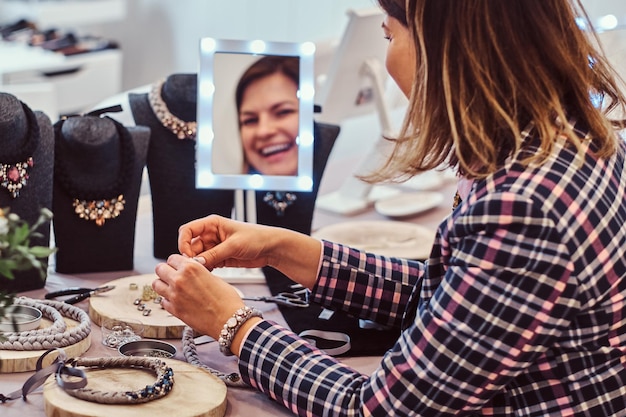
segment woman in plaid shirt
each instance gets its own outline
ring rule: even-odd
[[[367,180],[376,181],[407,177],[446,164],[456,169],[462,179],[462,203],[441,223],[429,258],[425,263],[378,256],[285,230],[239,223],[213,215],[190,223],[180,229],[179,248],[184,256],[174,255],[158,267],[154,289],[165,297],[164,307],[199,331],[219,338],[222,326],[243,303],[233,288],[208,272],[215,267],[232,266],[255,267],[270,265],[311,289],[314,301],[388,326],[403,326],[401,336],[371,375],[360,374],[313,347],[283,327],[244,312],[236,326],[222,335],[224,346],[239,356],[240,373],[247,382],[300,415],[408,415],[431,416],[468,415],[527,416],[626,416],[626,145],[618,138],[606,114],[625,102],[607,63],[577,24],[576,16],[584,16],[580,4],[562,0],[407,0],[378,0],[387,14],[382,27],[389,44],[386,67],[411,102],[394,152],[385,166]],[[590,96],[605,100],[600,111]]]

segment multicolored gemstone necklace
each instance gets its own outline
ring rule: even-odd
[[[27,185],[30,178],[29,173],[30,169],[34,166],[33,154],[39,143],[40,139],[40,129],[35,115],[31,109],[24,103],[20,101],[27,120],[27,131],[25,137],[25,142],[15,154],[0,153],[0,187],[5,188],[13,198],[19,197],[20,193]]]
[[[95,222],[97,226],[103,226],[107,220],[114,219],[118,217],[124,209],[125,201],[123,194],[131,180],[135,159],[135,152],[131,134],[123,125],[111,118],[105,117],[114,123],[120,142],[120,150],[119,159],[120,163],[119,172],[114,182],[103,188],[97,189],[79,186],[74,179],[67,168],[68,161],[63,157],[67,155],[67,145],[62,133],[62,128],[66,119],[62,119],[54,125],[55,137],[55,177],[59,183],[69,196],[73,198],[73,206],[76,215],[85,220]]]

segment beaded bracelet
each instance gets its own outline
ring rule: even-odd
[[[78,358],[72,362],[72,367],[105,368],[135,368],[150,369],[156,373],[157,379],[154,384],[146,386],[140,389],[132,391],[105,392],[86,388],[71,389],[65,386],[66,384],[64,380],[61,376],[62,372],[57,372],[57,384],[62,388],[70,395],[83,400],[105,404],[132,404],[143,403],[160,398],[168,394],[172,390],[174,383],[173,370],[164,362],[158,359],[141,357],[125,357],[123,358]]]
[[[218,340],[220,352],[226,356],[232,356],[233,354],[230,349],[233,338],[242,325],[248,320],[253,317],[258,317],[262,318],[262,313],[257,309],[245,306],[236,311],[231,318],[228,319],[220,333]]]

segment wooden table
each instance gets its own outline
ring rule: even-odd
[[[127,276],[153,273],[159,260],[152,257],[152,220],[149,195],[143,195],[140,200],[135,247],[135,269],[131,271],[123,271],[108,273],[65,275],[51,272],[48,277],[45,288],[20,294],[32,298],[43,298],[44,293],[68,287],[81,286],[95,287],[110,281]],[[264,395],[250,389],[228,388],[226,416],[287,416],[291,415],[286,409],[270,400]],[[21,400],[11,401],[0,406],[0,414],[4,417],[40,417],[45,415],[43,393],[39,390],[29,395],[27,403]],[[434,230],[443,217],[449,212],[455,185],[453,181],[447,180],[438,190],[445,194],[446,198],[440,207],[404,220],[420,224]],[[225,372],[237,372],[237,361],[235,357],[225,358],[218,350],[216,343],[211,343],[197,347],[200,357],[205,364]],[[316,211],[314,219],[314,230],[322,226],[349,220],[385,220],[372,209],[355,216],[347,217]],[[95,357],[118,355],[117,351],[102,345],[100,327],[92,325],[92,345],[84,356]],[[0,393],[6,394],[20,388],[32,372],[23,373],[0,374]],[[320,189],[320,194],[331,191],[338,186],[337,178],[341,178],[340,171],[345,172],[345,164],[339,163],[329,164],[325,178]],[[345,363],[362,373],[369,374],[376,368],[379,362],[379,357],[342,358]],[[237,286],[245,295],[269,295],[266,285],[257,284],[248,284]],[[282,314],[271,304],[259,304],[266,318],[283,323]],[[167,341],[178,347],[178,353],[175,358],[183,360],[180,340],[171,339]],[[76,305],[88,311],[90,301],[86,300]]]

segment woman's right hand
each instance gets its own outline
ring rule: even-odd
[[[181,254],[194,258],[210,270],[221,267],[244,267],[248,268],[261,267],[268,265],[274,267],[293,279],[310,288],[317,278],[317,269],[321,253],[321,242],[308,236],[286,229],[241,222],[214,215],[188,222],[179,228],[178,247]]]

